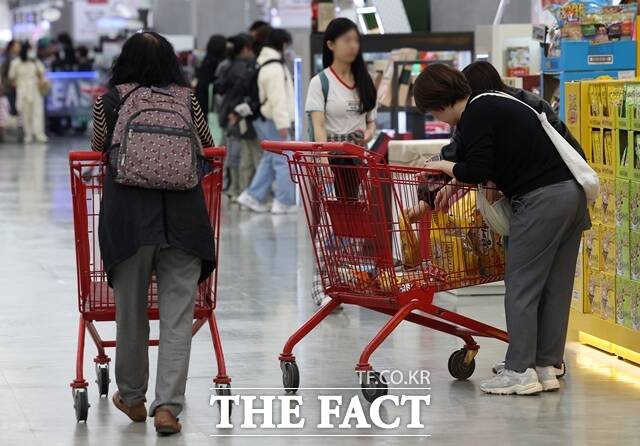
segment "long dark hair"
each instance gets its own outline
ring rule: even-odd
[[[484,61],[477,61],[465,67],[462,71],[470,86],[474,95],[488,91],[500,91],[504,92],[508,90],[508,88],[504,83],[499,73],[491,63]]]
[[[170,84],[177,84],[183,86],[189,85],[173,48],[169,41],[155,32],[146,31],[132,35],[124,44],[121,53],[115,61],[111,69],[109,87],[127,83],[137,83],[144,86],[166,86]]]
[[[31,49],[32,48],[30,43],[29,42],[25,40],[21,45],[20,58],[23,62],[29,60],[29,54],[28,54]]]
[[[249,34],[240,33],[240,34],[233,36],[228,39],[227,54],[230,59],[236,59],[242,52],[246,48],[252,49],[253,40]]]
[[[225,59],[227,51],[227,39],[222,35],[212,35],[209,39],[207,44],[205,60],[209,62],[214,61],[219,62]]]
[[[361,48],[351,66],[351,70],[354,78],[360,101],[360,109],[362,113],[367,113],[375,108],[377,97],[376,89],[364,61]],[[325,69],[333,65],[334,55],[328,45],[328,42],[333,42],[341,36],[354,29],[360,39],[360,33],[356,24],[347,18],[336,18],[330,22],[324,34],[323,53],[323,65]]]

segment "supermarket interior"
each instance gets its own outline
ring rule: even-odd
[[[0,446],[325,444],[546,445],[640,445],[640,45],[640,5],[632,0],[0,0]]]

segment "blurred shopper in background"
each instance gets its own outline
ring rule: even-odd
[[[54,60],[51,67],[53,71],[72,71],[76,63],[75,51],[71,37],[68,33],[62,33],[57,36],[57,49]]]
[[[252,24],[249,29],[249,34],[251,35],[252,39],[256,40],[261,30],[268,29],[270,28],[270,25],[266,22],[261,20],[257,20],[252,23]]]
[[[0,85],[2,88],[2,94],[7,97],[10,107],[9,111],[12,116],[17,116],[16,99],[16,90],[15,86],[9,79],[9,70],[12,61],[20,56],[21,50],[21,43],[17,40],[11,40],[6,47],[2,63],[0,67]]]
[[[283,56],[287,48],[292,42],[292,38],[288,31],[281,29],[272,29],[257,59],[258,67],[257,71],[258,103],[254,115],[261,115],[252,121],[259,140],[289,140],[295,116],[294,93],[292,76],[285,64]],[[256,212],[266,212],[270,209],[265,205],[269,194],[272,189],[275,197],[271,209],[272,213],[279,214],[296,212],[295,197],[295,188],[290,176],[286,158],[266,151],[262,156],[256,172],[250,186],[238,198],[238,203]]]
[[[312,78],[309,85],[305,109],[310,114],[314,141],[349,142],[363,146],[370,142],[374,135],[376,127],[376,90],[365,63],[360,46],[360,35],[357,25],[349,19],[337,18],[330,22],[324,34],[323,55],[324,70]],[[359,181],[355,178],[345,178],[345,169],[336,170],[336,195],[350,198],[357,198]],[[320,305],[327,302],[328,297],[324,295],[322,282],[319,274],[315,275],[312,293],[315,304]],[[354,164],[352,159],[333,158],[329,161],[333,165]]]
[[[252,47],[253,42],[250,34],[240,34],[229,38],[229,62],[225,70],[221,73],[216,81],[216,91],[223,96],[220,107],[220,122],[224,129],[227,147],[232,146],[238,151],[237,167],[231,168],[229,195],[234,200],[249,186],[262,154],[262,150],[253,127],[253,118],[250,107],[246,104],[247,88],[255,74],[255,57]]]
[[[22,118],[24,130],[24,143],[29,144],[35,140],[42,143],[47,141],[44,126],[44,103],[41,88],[49,82],[45,79],[45,67],[36,57],[35,52],[27,41],[21,45],[20,57],[13,59],[10,65],[8,76],[9,80],[16,88],[16,107]]]
[[[82,72],[93,71],[94,67],[94,61],[89,56],[89,49],[85,46],[79,46],[76,50],[76,63],[73,70]]]
[[[213,108],[213,104],[209,104],[209,89],[214,83],[219,64],[225,59],[227,48],[226,49],[227,42],[225,37],[221,35],[214,35],[209,38],[206,50],[206,55],[196,73],[197,81],[195,92],[200,107],[204,113],[208,113]]]
[[[100,247],[109,282],[114,290],[116,302],[117,339],[116,348],[116,379],[118,390],[113,396],[114,405],[134,421],[143,422],[147,416],[145,404],[149,373],[148,353],[149,325],[147,309],[149,281],[154,270],[157,279],[160,314],[160,336],[155,395],[155,399],[150,408],[150,416],[154,416],[157,433],[167,434],[180,432],[181,426],[176,417],[183,409],[192,338],[192,323],[198,283],[206,279],[215,267],[214,240],[201,186],[184,191],[173,191],[125,186],[115,182],[112,169],[107,169],[100,212],[99,231]],[[190,89],[172,46],[165,38],[154,32],[136,33],[127,40],[111,71],[110,91],[97,99],[94,108],[94,132],[91,148],[100,151],[109,151],[121,104],[140,87],[164,89],[149,99],[167,94],[182,96],[191,103],[191,120],[203,147],[213,146],[213,142],[202,111]],[[122,96],[118,88],[127,93]]]

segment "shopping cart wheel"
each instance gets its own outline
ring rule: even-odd
[[[372,402],[382,396],[387,395],[388,391],[388,386],[385,380],[378,372],[372,371],[358,373],[360,374],[361,388],[363,395],[368,402]]]
[[[78,389],[74,389],[73,392],[74,406],[76,417],[77,422],[86,422],[88,415],[88,411],[89,407],[87,389],[85,388]]]
[[[96,364],[96,377],[97,375],[96,384],[98,385],[99,395],[100,397],[104,397],[108,396],[109,390],[110,379],[109,374],[109,364]]]
[[[296,393],[299,388],[299,370],[296,361],[281,361],[281,367],[283,374],[283,384],[284,388],[287,393]]]
[[[463,348],[454,352],[450,357],[448,363],[448,369],[451,375],[455,378],[461,380],[465,380],[472,376],[475,369],[475,360],[473,358],[469,364],[465,364],[465,358],[468,350]]]
[[[229,384],[218,384],[215,389],[216,393],[216,395],[221,396],[231,396],[231,388]],[[231,417],[232,412],[233,404],[229,403],[229,417]],[[221,402],[218,402],[218,408],[220,409]]]

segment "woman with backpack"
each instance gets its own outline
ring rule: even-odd
[[[305,109],[310,116],[313,129],[313,140],[321,142],[349,142],[366,147],[373,137],[376,127],[376,89],[365,64],[360,46],[360,34],[355,23],[345,18],[337,18],[330,22],[324,34],[323,57],[324,70],[312,78],[309,85]],[[357,178],[344,168],[334,168],[336,195],[346,199],[357,199],[359,185]],[[324,295],[321,279],[317,274],[314,280],[312,295],[316,304],[320,305],[327,302],[328,297]],[[337,165],[352,164],[353,159],[330,158],[330,164]]]
[[[266,44],[261,50],[257,60],[257,75],[258,105],[253,109],[261,115],[253,120],[253,125],[259,140],[290,140],[292,124],[295,119],[294,92],[292,76],[284,61],[284,53],[292,41],[290,33],[282,29],[271,29]],[[250,186],[238,198],[238,203],[256,212],[266,212],[270,209],[265,205],[272,187],[275,198],[270,211],[275,214],[296,213],[294,182],[291,179],[286,158],[269,152],[264,152]]]
[[[198,284],[211,274],[215,266],[213,233],[199,180],[197,152],[213,143],[204,115],[184,76],[172,46],[165,38],[154,32],[136,33],[126,41],[111,70],[108,93],[98,98],[94,106],[94,131],[91,149],[105,152],[109,161],[100,209],[99,238],[104,267],[115,296],[117,329],[115,374],[118,390],[113,396],[115,406],[136,422],[144,422],[148,414],[145,405],[148,380],[148,352],[149,324],[147,311],[149,282],[154,271],[157,279],[160,320],[160,338],[155,395],[149,414],[154,417],[157,433],[172,434],[182,430],[177,418],[183,407],[192,336],[192,324]]]
[[[44,116],[44,101],[41,92],[42,86],[48,82],[45,77],[45,67],[37,58],[29,42],[24,42],[21,47],[19,57],[12,60],[9,68],[8,79],[16,87],[16,109],[22,118],[24,131],[24,144],[32,143],[35,136],[36,141],[43,143],[48,141],[45,133]]]

